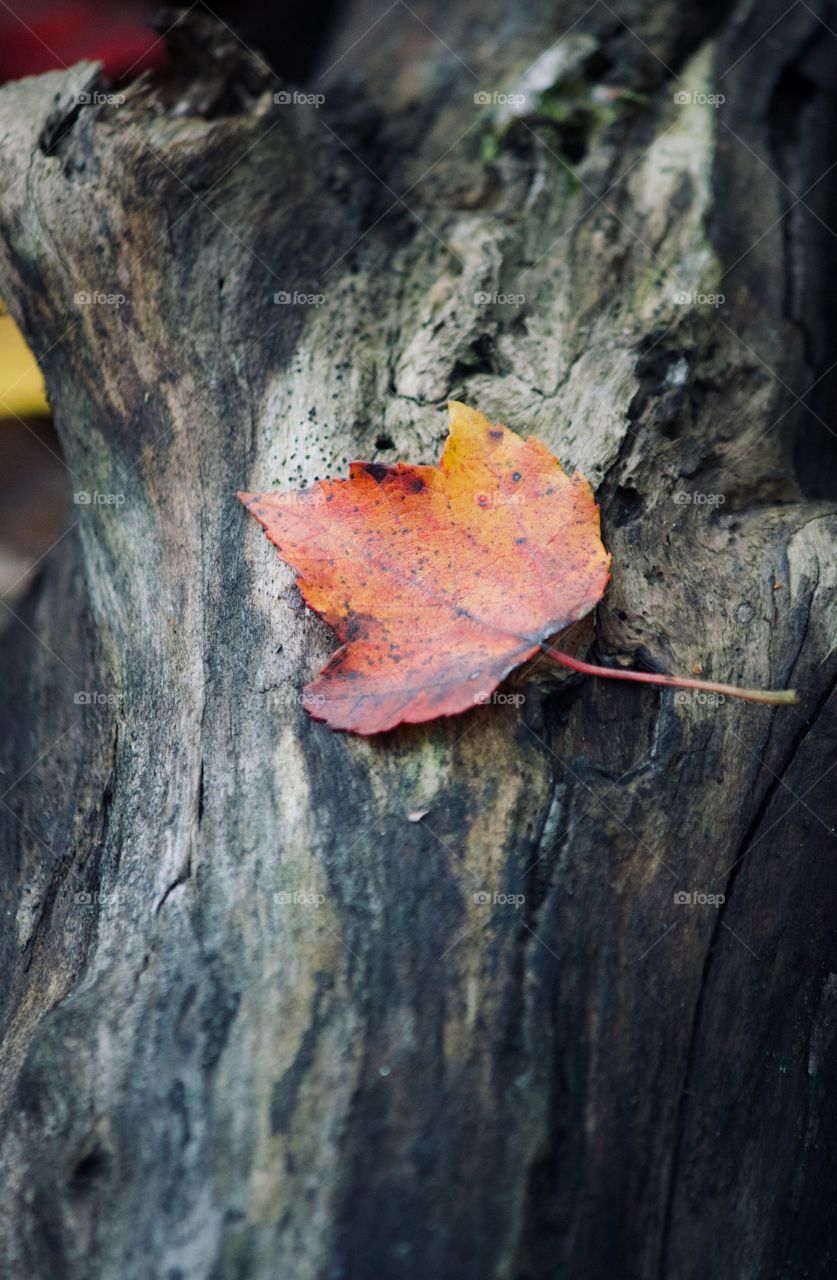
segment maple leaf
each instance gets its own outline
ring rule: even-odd
[[[325,480],[299,492],[238,495],[296,574],[304,600],[333,628],[342,644],[304,693],[308,712],[334,729],[372,735],[403,722],[420,722],[465,711],[486,700],[512,670],[542,650],[563,665],[589,674],[729,692],[757,700],[792,701],[791,691],[762,693],[699,681],[591,666],[556,650],[545,642],[596,607],[609,580],[610,557],[601,542],[599,510],[587,480],[578,473],[569,477],[549,450],[533,436],[526,440],[461,403],[450,402],[449,434],[438,467],[353,462],[347,480]]]

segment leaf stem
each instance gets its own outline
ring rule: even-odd
[[[690,678],[603,667],[587,663],[554,649],[545,642],[541,646],[545,654],[557,663],[582,674],[683,689],[695,689],[763,704],[798,704],[798,698],[795,690],[762,690],[746,689],[731,685],[706,681]]]

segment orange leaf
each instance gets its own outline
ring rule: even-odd
[[[608,581],[610,559],[601,542],[599,512],[588,481],[578,474],[570,478],[540,440],[522,438],[462,404],[451,401],[449,435],[438,467],[351,463],[348,480],[325,480],[302,492],[239,495],[296,575],[305,601],[333,627],[342,644],[305,692],[308,711],[334,728],[367,734],[464,711],[486,700],[508,673],[538,652],[543,641],[586,614],[599,602]]]

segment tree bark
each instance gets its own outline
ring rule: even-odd
[[[314,80],[294,91],[224,31],[189,22],[173,33],[177,72],[162,88],[140,82],[115,102],[91,63],[8,86],[0,94],[0,290],[41,361],[74,492],[87,495],[23,603],[6,615],[2,824],[4,1028],[0,1245],[4,1275],[95,1280],[305,1280],[792,1279],[834,1274],[837,994],[834,766],[835,591],[834,308],[835,18],[831,6],[593,5],[438,3],[345,10]],[[306,715],[300,693],[334,643],[234,493],[299,486],[362,459],[436,461],[451,396],[543,441],[596,485],[614,576],[586,650],[593,660],[800,690],[801,707],[775,710],[531,670],[511,702],[367,740],[331,733]]]

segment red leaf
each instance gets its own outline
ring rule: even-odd
[[[463,711],[485,701],[510,671],[543,649],[565,666],[611,677],[727,690],[700,682],[592,667],[546,646],[546,640],[589,612],[600,599],[608,582],[610,559],[601,542],[599,512],[588,481],[578,474],[568,477],[544,445],[532,436],[527,441],[462,404],[451,401],[449,435],[438,467],[351,463],[348,480],[326,480],[300,492],[239,495],[296,575],[305,601],[334,628],[342,644],[305,692],[308,711],[334,728],[368,734]]]

